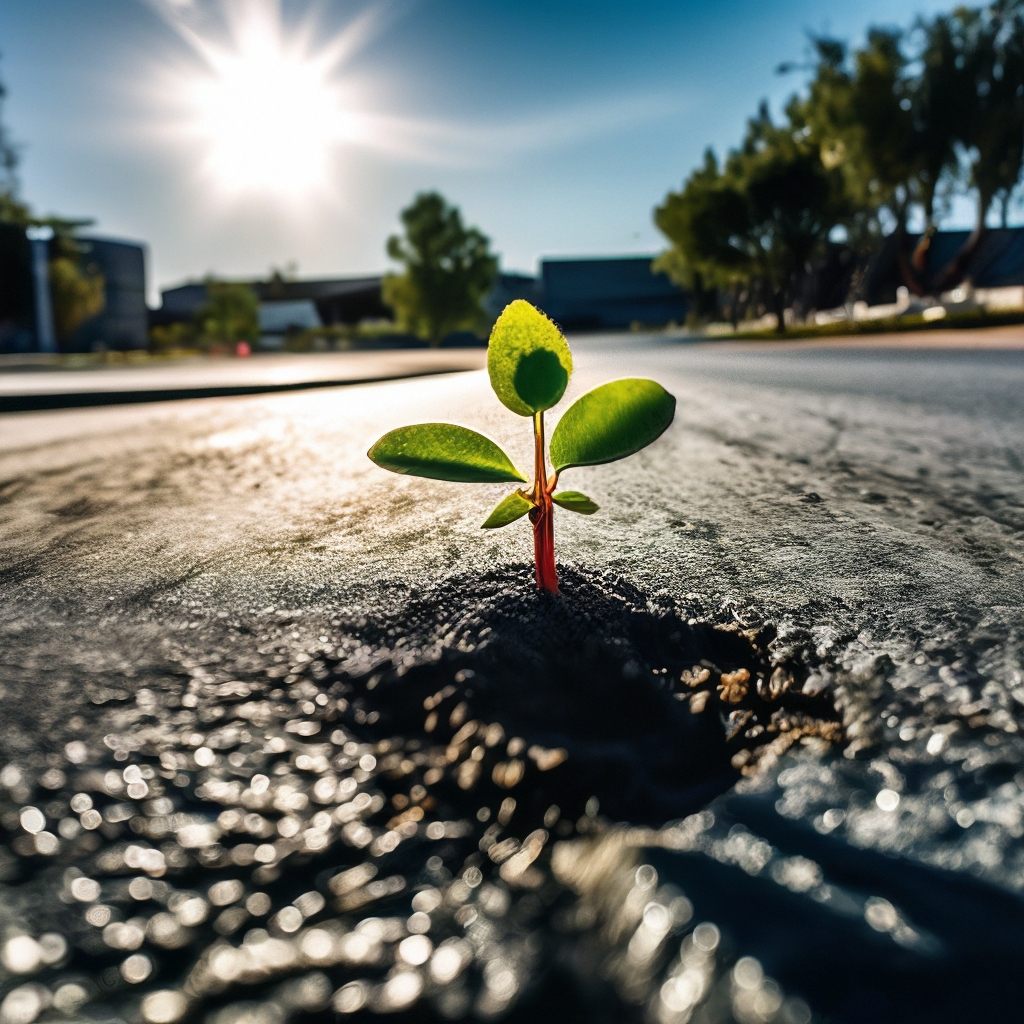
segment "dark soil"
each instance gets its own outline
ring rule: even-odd
[[[525,773],[513,786],[523,827],[534,827],[552,804],[573,820],[590,804],[612,821],[658,826],[697,810],[734,783],[754,752],[788,729],[813,720],[817,731],[839,738],[837,716],[827,697],[804,696],[789,667],[780,669],[786,688],[771,699],[768,685],[773,675],[770,628],[741,630],[736,623],[687,622],[669,600],[652,600],[624,580],[562,569],[558,597],[534,590],[529,565],[472,579],[451,579],[429,591],[411,594],[398,615],[367,624],[360,637],[376,654],[373,668],[354,677],[344,670],[335,675],[350,703],[347,719],[353,729],[376,740],[406,738],[449,745],[457,770],[476,746],[481,770],[473,773],[473,800],[495,797],[512,758]],[[739,679],[732,703],[719,695],[723,675]],[[449,783],[444,796],[463,805],[465,798]]]

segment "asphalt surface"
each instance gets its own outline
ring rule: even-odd
[[[683,822],[631,840],[660,878],[679,886],[661,901],[676,914],[657,936],[680,954],[618,990],[623,1007],[647,1003],[664,1020],[683,1020],[701,998],[706,1020],[954,1020],[1018,1020],[1022,984],[1011,954],[1024,934],[1024,706],[1022,539],[1024,528],[1024,351],[802,347],[780,350],[671,343],[634,337],[578,341],[569,398],[612,376],[653,375],[678,397],[677,421],[657,444],[622,464],[569,471],[564,481],[602,506],[595,517],[558,516],[555,545],[559,561],[596,580],[617,577],[688,619],[772,629],[772,660],[799,669],[803,693],[828,695],[842,717],[846,736],[837,744],[809,735]],[[388,428],[420,420],[456,420],[495,436],[524,468],[531,458],[529,428],[492,399],[483,372],[273,397],[223,399],[0,417],[0,653],[4,710],[0,730],[9,808],[2,820],[17,856],[34,865],[55,854],[26,847],[16,809],[47,804],[45,771],[72,776],[68,750],[107,770],[142,748],[127,741],[152,695],[265,677],[294,683],[326,657],[368,660],[367,619],[392,615],[391,653],[401,648],[401,608],[428,593],[456,620],[473,600],[469,580],[530,561],[530,532],[523,522],[492,533],[478,527],[504,489],[404,479],[376,470],[363,453]],[[19,893],[46,891],[46,866],[9,873],[4,905],[30,935],[43,928]],[[592,909],[614,889],[609,866],[603,895],[565,845],[555,875]],[[537,961],[510,954],[520,992]],[[529,597],[528,575],[509,569],[508,587]],[[623,893],[654,891],[643,867]],[[657,932],[664,908],[628,927]],[[681,890],[696,916],[676,913]],[[692,967],[705,988],[685,987]],[[688,935],[702,918],[717,928]]]

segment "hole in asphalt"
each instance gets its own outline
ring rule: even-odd
[[[685,620],[669,599],[652,601],[627,582],[563,569],[559,597],[533,591],[529,567],[516,567],[473,578],[453,579],[410,596],[396,616],[366,626],[360,639],[379,653],[373,669],[354,677],[340,675],[349,696],[348,725],[369,739],[400,743],[416,736],[433,745],[446,743],[449,763],[434,775],[437,796],[463,811],[506,790],[519,802],[517,817],[527,828],[553,804],[573,818],[596,805],[611,820],[656,826],[699,809],[767,754],[775,756],[805,734],[836,741],[842,737],[837,714],[828,697],[802,695],[799,675],[770,659],[771,630]]]

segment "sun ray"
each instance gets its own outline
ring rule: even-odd
[[[177,32],[198,59],[190,68],[177,68],[164,88],[173,98],[179,130],[200,147],[200,172],[223,193],[297,197],[329,183],[339,145],[359,140],[365,122],[345,105],[346,91],[341,76],[344,65],[376,35],[383,21],[378,9],[367,10],[326,41],[319,43],[311,17],[296,26],[284,25],[279,0],[227,0],[211,6],[188,0],[151,0],[160,14]]]

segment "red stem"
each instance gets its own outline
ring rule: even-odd
[[[535,466],[534,483],[531,496],[535,504],[529,515],[534,531],[535,565],[537,588],[556,594],[558,593],[558,580],[554,555],[553,504],[551,497],[558,475],[554,475],[548,480],[546,473],[543,411],[534,416],[535,446]]]

